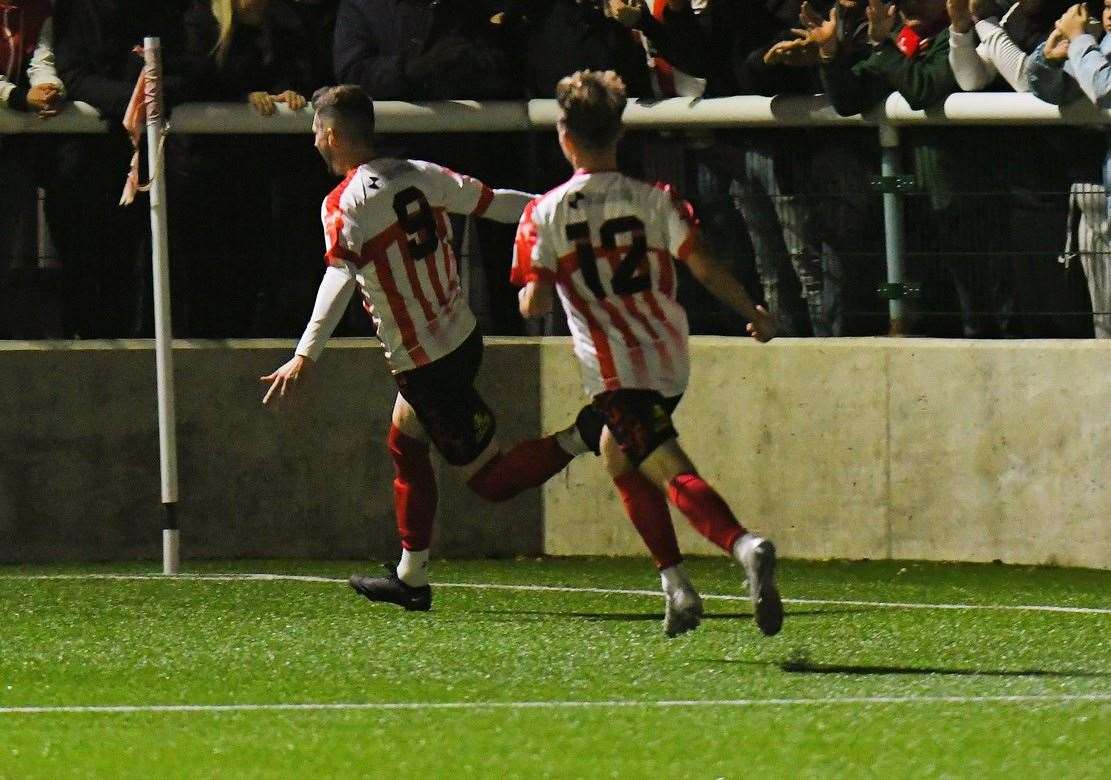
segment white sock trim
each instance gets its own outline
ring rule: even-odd
[[[573,457],[589,452],[590,450],[581,437],[576,426],[572,425],[567,428],[559,431],[553,434],[557,443],[562,450]]]
[[[404,583],[412,587],[422,587],[429,584],[427,572],[429,556],[429,550],[413,551],[403,549],[397,569],[397,575]]]
[[[677,564],[660,571],[661,581],[661,585],[664,593],[669,595],[681,590],[688,590],[692,589],[692,585],[688,575],[683,568],[681,564]]]
[[[734,544],[732,552],[734,559],[743,564],[748,556],[751,554],[751,550],[761,543],[765,539],[750,532],[745,532]]]

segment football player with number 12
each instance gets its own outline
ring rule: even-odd
[[[556,97],[560,110],[557,128],[561,149],[576,171],[569,181],[527,205],[519,226],[511,279],[520,286],[520,311],[525,316],[541,316],[553,308],[553,288],[559,295],[568,320],[586,391],[605,422],[601,443],[602,456],[629,516],[659,568],[665,597],[664,633],[672,637],[697,627],[702,617],[702,602],[685,571],[668,510],[668,499],[689,519],[695,530],[739,561],[747,574],[756,625],[766,636],[779,632],[783,619],[782,602],[775,583],[776,550],[771,542],[745,530],[717,492],[699,474],[678,442],[671,416],[686,389],[689,371],[688,322],[678,299],[675,260],[685,262],[695,278],[721,300],[749,320],[748,332],[761,343],[775,336],[774,318],[752,301],[737,280],[711,256],[701,240],[691,206],[662,187],[637,181],[617,171],[617,149],[626,99],[624,85],[614,72],[580,71],[559,81]]]

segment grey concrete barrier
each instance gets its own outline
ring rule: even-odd
[[[1111,358],[1111,344],[1098,341],[991,341],[907,339],[780,339],[763,346],[737,338],[692,338],[692,379],[675,419],[680,439],[702,473],[719,489],[743,523],[769,534],[787,557],[983,561],[1111,568]],[[597,465],[580,459],[561,477],[545,486],[545,550],[552,554],[642,554],[642,544],[624,517],[611,485]],[[577,403],[578,371],[562,340],[544,340],[542,354],[544,424],[565,417]],[[692,532],[678,512],[672,512],[683,549],[697,554],[720,552]]]
[[[384,444],[396,390],[374,340],[335,339],[298,402],[276,410],[262,408],[259,376],[276,368],[292,354],[292,341],[175,342],[181,498],[179,505],[183,557],[293,557],[394,559],[398,548],[392,505],[393,468]],[[160,553],[160,505],[153,341],[118,342],[0,342],[0,562],[157,558]],[[535,490],[503,504],[491,505],[472,495],[450,469],[438,464],[440,495],[436,549],[439,554],[459,556],[508,556],[542,553],[540,494]],[[498,411],[500,436],[510,441],[537,434],[539,418],[537,351],[534,344],[503,342],[487,351],[479,387],[490,405]]]
[[[763,346],[742,339],[695,337],[691,386],[675,417],[682,444],[744,522],[771,535],[787,557],[957,560],[1111,567],[1111,344],[1097,341],[960,341],[917,339],[782,339]],[[184,557],[280,556],[390,559],[398,550],[391,503],[392,467],[383,445],[394,389],[374,342],[340,339],[331,343],[300,403],[277,411],[261,408],[257,378],[289,357],[291,341],[175,342]],[[153,348],[150,342],[0,343],[0,562],[158,558],[160,519]],[[544,487],[499,506],[477,500],[442,464],[438,528],[434,551],[437,556],[644,555],[642,547],[596,457],[583,456]],[[490,339],[479,384],[509,441],[566,426],[584,399],[567,339]],[[690,553],[716,553],[675,513],[681,544]]]

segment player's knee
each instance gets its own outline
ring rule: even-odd
[[[404,433],[396,426],[392,426],[387,439],[387,446],[398,474],[403,475],[431,468],[429,456],[429,445]]]

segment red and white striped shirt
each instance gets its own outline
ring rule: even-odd
[[[345,272],[357,284],[384,348],[389,367],[395,373],[425,365],[455,350],[477,326],[461,289],[456,259],[451,246],[452,231],[448,213],[483,215],[494,199],[494,191],[477,180],[428,162],[387,158],[378,158],[355,168],[325,199],[322,208],[327,263]],[[317,358],[332,328],[316,328],[311,321],[297,353]]]
[[[698,223],[689,204],[675,197],[667,187],[640,182],[616,172],[577,172],[569,181],[527,205],[518,229],[511,280],[520,286],[535,280],[553,281],[567,314],[586,392],[592,396],[620,388],[654,389],[669,397],[685,392],[689,373],[687,315],[677,301],[676,259],[685,260],[692,247]]]

